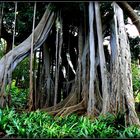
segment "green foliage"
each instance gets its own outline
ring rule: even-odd
[[[139,102],[140,100],[140,68],[138,68],[138,65],[134,63],[131,64],[132,70],[132,79],[133,87],[134,95],[135,97],[137,102]]]
[[[29,91],[29,89],[25,89],[19,88],[16,86],[15,85],[15,80],[12,81],[10,92],[11,94],[11,106],[16,108],[20,108],[21,109],[26,107],[27,103],[27,99]],[[8,92],[9,87],[7,85],[7,94]]]
[[[125,128],[124,131],[120,132],[122,133],[118,132],[120,136],[118,137],[121,138],[140,138],[140,128],[139,128],[136,126],[132,125],[132,126]]]
[[[99,116],[97,119],[91,120],[87,117],[82,116],[80,117],[74,114],[66,117],[54,117],[44,112],[37,110],[34,112],[30,112],[16,113],[13,108],[8,109],[10,108],[7,107],[6,109],[0,110],[0,129],[4,132],[6,132],[6,137],[13,138],[11,137],[26,138],[136,138],[140,137],[140,129],[136,126],[131,126],[126,128],[124,127],[116,127],[117,125],[120,126],[120,124],[115,120],[117,119],[119,115],[115,116],[110,114],[108,114],[105,116]],[[113,123],[115,122],[116,124]]]
[[[124,113],[122,113],[118,112],[117,115],[115,115],[108,113],[105,115],[103,115],[99,116],[98,120],[101,122],[107,122],[105,123],[109,126],[112,126],[116,128],[117,129],[122,129],[126,126],[125,125]]]
[[[29,86],[29,65],[30,67],[29,57],[26,57],[23,61],[19,63],[15,70],[13,72],[13,76],[12,74],[13,78],[14,79],[15,79],[17,83],[15,84],[19,85],[18,84],[22,85],[23,88],[28,88]],[[24,80],[22,80],[22,77],[24,77]]]
[[[27,57],[19,63],[13,72],[12,76],[14,80],[15,78],[16,81],[16,86],[21,88],[25,89],[29,88],[29,76],[30,62],[30,57]],[[37,67],[38,64],[37,59],[34,66],[34,69],[37,69],[38,65]],[[24,78],[24,79],[21,78],[25,77]]]
[[[132,63],[132,74],[133,88],[134,92],[140,89],[140,69],[137,67],[139,66],[134,63]]]

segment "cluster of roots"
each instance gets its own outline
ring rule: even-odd
[[[55,116],[67,116],[73,113],[80,114],[80,115],[85,113],[87,108],[87,96],[86,96],[88,89],[85,88],[88,86],[85,86],[82,91],[81,94],[82,98],[80,102],[78,102],[78,98],[77,98],[79,93],[78,92],[77,88],[73,88],[69,95],[62,101],[55,106],[50,107],[41,109],[39,110],[44,111],[48,112],[48,114]]]

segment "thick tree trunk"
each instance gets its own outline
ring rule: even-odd
[[[112,51],[112,60],[111,58],[112,64],[112,78],[111,80],[112,84],[111,91],[113,95],[111,100],[113,101],[113,108],[115,108],[115,111],[116,113],[121,112],[126,112],[126,117],[129,119],[125,121],[130,124],[135,124],[140,125],[140,123],[135,110],[135,105],[134,101],[132,85],[131,66],[131,62],[130,47],[128,43],[128,40],[127,35],[125,30],[124,21],[123,12],[120,7],[116,4],[114,2],[114,11],[116,16],[115,21],[115,27],[114,34],[112,34],[112,41],[111,45]],[[118,22],[118,26],[117,24]],[[116,39],[116,43],[115,41]]]
[[[29,56],[31,41],[32,33],[28,38],[16,47],[13,50],[13,61],[11,59],[12,55],[11,57],[12,52],[11,51],[4,56],[0,61],[0,74],[1,72],[0,79],[0,88],[4,83],[4,87],[6,85],[8,81],[7,80],[7,75],[8,77],[10,76],[9,73],[10,70],[12,71],[14,70],[18,63],[22,61],[28,54]],[[45,41],[52,26],[55,20],[55,16],[53,12],[50,9],[50,5],[49,5],[46,10],[40,22],[36,28],[35,27],[34,38],[34,44],[33,42],[34,50],[35,50],[41,46],[44,41]],[[10,69],[11,64],[12,61],[13,63],[13,67]],[[7,68],[7,73],[5,67],[5,65]]]
[[[34,50],[35,50],[40,47],[45,39],[46,39],[49,32],[55,19],[54,13],[52,13],[47,7],[47,9],[43,17],[38,25],[35,30],[34,46]],[[28,38],[16,47],[13,49],[14,55],[13,53],[14,57],[14,64],[12,68],[12,72],[14,70],[18,63],[22,61],[27,55],[29,55],[31,40],[32,33]],[[0,73],[1,71],[0,80],[0,85],[3,80],[4,66],[4,62],[7,58],[6,64],[8,65],[8,68],[11,64],[11,51],[5,55],[0,61]],[[9,69],[8,70],[9,72]]]
[[[121,86],[123,87],[122,91],[124,91],[124,95],[126,100],[128,111],[129,123],[131,124],[135,124],[140,125],[140,123],[135,110],[135,103],[133,95],[132,82],[131,65],[131,60],[130,47],[128,41],[127,35],[124,26],[125,28],[123,13],[124,12],[120,9],[122,8],[117,7],[117,5],[116,4],[116,8],[118,8],[118,10],[116,14],[118,19],[119,27],[120,49],[121,47],[122,59],[121,66],[120,66],[122,74],[123,74],[122,77],[122,84]],[[123,85],[125,86],[122,86]]]

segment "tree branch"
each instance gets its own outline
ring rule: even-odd
[[[140,34],[140,17],[136,14],[131,6],[126,2],[116,2],[128,17],[132,20],[133,24],[137,27],[137,29],[139,32]]]

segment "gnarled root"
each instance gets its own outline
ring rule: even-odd
[[[56,106],[48,107],[48,108],[42,108],[42,109],[40,109],[41,111],[47,111],[47,112],[50,112],[55,110],[58,110],[61,109],[63,106],[65,106],[65,104],[67,104],[72,97],[74,99],[75,96],[74,96],[74,93],[71,92],[65,99],[56,105]],[[74,96],[74,97],[73,96]]]
[[[82,98],[83,98],[81,102],[77,104],[77,102],[74,103],[73,100],[73,98],[70,98],[72,99],[68,101],[72,101],[70,102],[74,104],[71,104],[69,103],[64,106],[61,110],[62,111],[58,111],[60,112],[55,115],[56,116],[67,116],[75,112],[79,113],[77,112],[83,112],[83,114],[86,110],[87,106],[87,87],[86,85],[83,89],[82,93],[80,94],[82,94]],[[77,98],[76,99],[77,96],[74,96],[74,97],[76,100]],[[76,93],[74,94],[76,95]]]
[[[61,116],[67,116],[77,111],[85,109],[84,102],[84,98],[80,103],[73,106],[71,106],[63,109],[65,110],[60,114],[62,115],[58,114],[56,116],[60,115]]]
[[[68,97],[61,102],[57,104],[58,105],[52,107],[40,109],[43,111],[45,111],[49,112],[47,113],[56,117],[59,116],[67,116],[75,112],[77,112],[82,111],[82,112],[86,111],[87,105],[87,90],[88,90],[86,85],[85,85],[81,94],[83,99],[82,100],[81,102],[77,104],[77,94],[78,94],[77,90],[75,90],[73,89],[71,93],[70,93]]]
[[[77,102],[76,97],[77,97],[76,93],[72,93],[74,94],[71,96],[69,96],[69,99],[67,103],[65,103],[63,107],[58,109],[56,109],[54,105],[53,109],[55,110],[48,111],[49,114],[54,115],[58,114],[58,117],[60,113],[61,114],[65,109],[67,107],[75,105]],[[63,101],[62,100],[62,102],[63,102]],[[47,109],[46,108],[46,110],[47,110]]]

